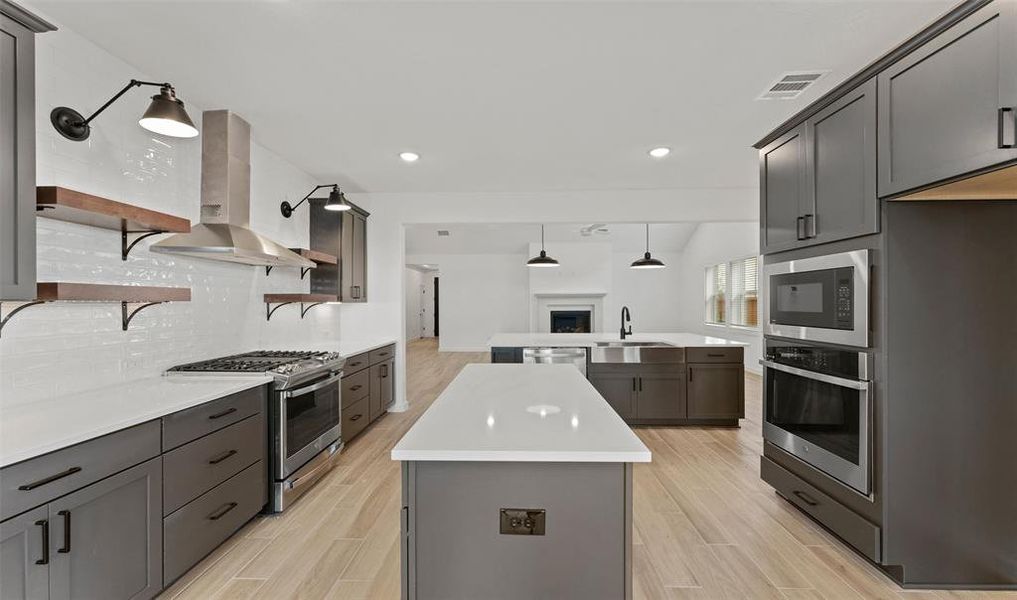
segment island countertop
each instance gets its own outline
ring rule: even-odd
[[[648,449],[580,372],[570,365],[472,364],[464,368],[392,450],[392,459],[399,461],[590,462],[650,462],[651,455]]]
[[[619,332],[601,333],[500,333],[492,335],[488,341],[488,347],[593,347],[599,342],[620,341]],[[625,341],[636,342],[663,342],[678,347],[696,347],[729,346],[742,347],[750,345],[744,342],[697,334],[676,332],[668,333],[636,333],[627,337]]]

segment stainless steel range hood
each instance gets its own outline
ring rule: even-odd
[[[202,120],[201,212],[200,223],[192,228],[189,233],[173,235],[152,245],[150,249],[156,252],[251,265],[276,266],[314,267],[315,263],[304,258],[278,243],[249,229],[250,206],[250,124],[228,110],[203,111]]]

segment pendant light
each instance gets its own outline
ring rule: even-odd
[[[530,267],[558,267],[560,262],[548,256],[547,255],[544,245],[544,225],[541,225],[541,250],[538,256],[530,259],[526,264]]]
[[[160,92],[152,97],[150,105],[139,121],[140,126],[155,133],[172,137],[185,138],[196,137],[199,133],[186,111],[183,102],[176,97],[172,84],[136,80],[132,79],[129,83],[90,116],[86,118],[77,111],[68,107],[58,107],[53,109],[50,116],[51,122],[57,131],[66,138],[73,141],[84,141],[90,136],[90,122],[133,87],[148,86],[160,87]]]
[[[637,269],[656,269],[665,268],[666,266],[660,259],[652,258],[649,249],[649,225],[647,222],[646,227],[646,250],[643,257],[631,263],[630,268]]]

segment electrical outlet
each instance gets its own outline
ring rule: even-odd
[[[545,527],[546,513],[544,509],[527,509],[501,508],[500,513],[500,533],[508,535],[545,535]]]

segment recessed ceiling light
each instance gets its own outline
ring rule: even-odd
[[[408,152],[403,152],[398,155],[404,162],[413,162],[417,161],[420,157],[417,153],[406,151]]]
[[[648,153],[651,157],[657,158],[661,158],[665,157],[671,153],[671,149],[667,147],[658,147],[650,150]]]

